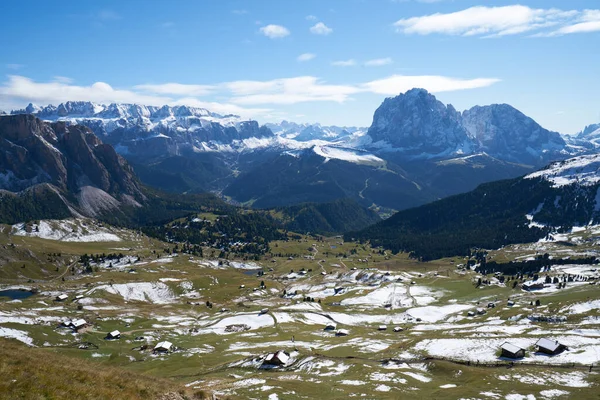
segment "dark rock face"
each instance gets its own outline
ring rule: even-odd
[[[538,165],[560,157],[565,148],[566,143],[558,133],[546,130],[530,118],[508,104],[495,104],[488,106],[477,106],[465,111],[462,116],[462,122],[471,137],[475,142],[475,147],[489,154],[508,161]]]
[[[382,141],[391,146],[391,150],[413,157],[438,158],[449,158],[453,156],[480,153],[484,152],[501,160],[537,166],[542,166],[553,160],[567,157],[566,143],[558,133],[547,130],[516,109],[506,104],[496,104],[488,106],[476,106],[462,113],[457,112],[452,105],[445,105],[423,89],[413,89],[394,98],[387,98],[376,111],[369,133],[374,142]]]
[[[0,118],[0,169],[5,178],[0,183],[0,188],[15,191],[22,190],[34,184],[45,182],[52,182],[58,187],[67,189],[67,179],[66,158],[56,147],[60,139],[49,125],[30,115],[23,116],[4,116]]]
[[[111,146],[104,143],[93,134],[89,128],[77,125],[68,125],[62,122],[46,123],[31,115],[0,116],[0,189],[19,191],[41,183],[48,183],[65,193],[76,194],[84,187],[94,187],[117,199],[129,196],[141,202],[144,197],[131,168],[123,158],[119,156]]]
[[[470,141],[466,131],[461,124],[461,115],[450,105],[446,106],[426,91],[422,89],[413,89],[394,98],[387,98],[375,112],[372,124],[368,132],[374,142],[384,141],[388,143],[396,150],[408,155],[416,156],[425,155],[431,156],[451,154],[469,145]]]
[[[177,155],[203,147],[201,143],[212,142],[230,145],[233,141],[256,137],[268,137],[274,135],[269,129],[251,120],[244,120],[235,116],[222,116],[201,108],[182,106],[166,106],[158,107],[135,104],[114,104],[104,105],[80,101],[70,101],[57,106],[49,105],[42,108],[30,104],[25,109],[13,111],[13,114],[32,114],[46,121],[62,121],[71,125],[83,125],[89,127],[96,135],[117,148],[118,152],[138,159],[142,158]]]

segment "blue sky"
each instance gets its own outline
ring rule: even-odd
[[[70,100],[88,100],[100,102],[136,102],[158,105],[167,103],[202,106],[219,113],[236,113],[264,122],[284,119],[327,124],[370,126],[374,110],[385,99],[415,86],[431,90],[442,102],[451,103],[459,110],[491,103],[510,103],[546,127],[564,133],[575,133],[588,124],[600,122],[600,3],[593,0],[472,1],[468,0],[352,0],[159,1],[27,1],[4,0],[0,16],[0,34],[4,38],[0,55],[0,109],[9,110],[32,102],[42,105]]]

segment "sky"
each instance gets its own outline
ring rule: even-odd
[[[86,100],[100,103],[121,102],[151,105],[180,104],[202,107],[221,114],[237,114],[263,123],[286,120],[344,126],[370,126],[374,111],[386,97],[393,97],[413,87],[425,88],[460,111],[479,105],[509,103],[547,128],[565,134],[575,134],[587,125],[600,122],[600,0],[523,0],[518,2],[487,0],[285,0],[153,1],[23,1],[3,0],[0,15],[0,111],[21,108],[32,102],[39,105],[56,104],[70,100]]]

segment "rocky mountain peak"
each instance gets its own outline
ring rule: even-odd
[[[25,108],[25,112],[30,114],[35,113],[41,111],[41,109],[39,106],[32,104],[34,103],[29,103],[27,107]]]
[[[600,136],[600,123],[596,124],[592,124],[585,127],[577,136],[577,137],[582,139],[589,138],[596,138]]]
[[[501,160],[537,166],[542,166],[553,160],[567,156],[565,152],[566,143],[558,133],[549,131],[521,112],[508,104],[496,104],[485,106],[476,106],[460,114],[452,105],[445,105],[424,89],[413,89],[396,97],[386,99],[376,111],[369,133],[375,144],[386,143],[393,151],[412,157],[447,158],[454,155],[479,153],[484,152]]]
[[[144,197],[132,169],[123,158],[119,156],[111,146],[103,143],[89,128],[79,125],[72,125],[62,121],[51,123],[45,122],[30,114],[21,114],[0,117],[0,189],[11,191],[19,191],[44,183],[49,183],[61,192],[78,198],[84,214],[92,216],[104,207],[119,205],[119,201],[125,200],[130,204],[132,200],[142,202]]]
[[[374,142],[385,141],[397,151],[413,156],[428,155],[449,154],[460,152],[469,140],[466,130],[462,127],[460,114],[450,105],[445,105],[424,89],[413,89],[393,98],[387,98],[375,112],[372,124],[368,132]]]
[[[474,141],[474,146],[478,149],[508,161],[541,165],[558,157],[566,145],[560,134],[545,129],[532,119],[508,104],[494,104],[486,106],[476,106],[462,113],[462,123],[469,135]]]

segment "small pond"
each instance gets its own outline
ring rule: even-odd
[[[29,297],[33,295],[34,293],[30,291],[26,290],[16,289],[9,289],[7,290],[0,290],[0,300],[5,300],[3,299],[8,298],[12,300],[19,299],[24,299]]]
[[[248,270],[243,270],[243,273],[246,275],[253,276],[257,276],[258,273],[264,270],[262,269],[246,269]]]

